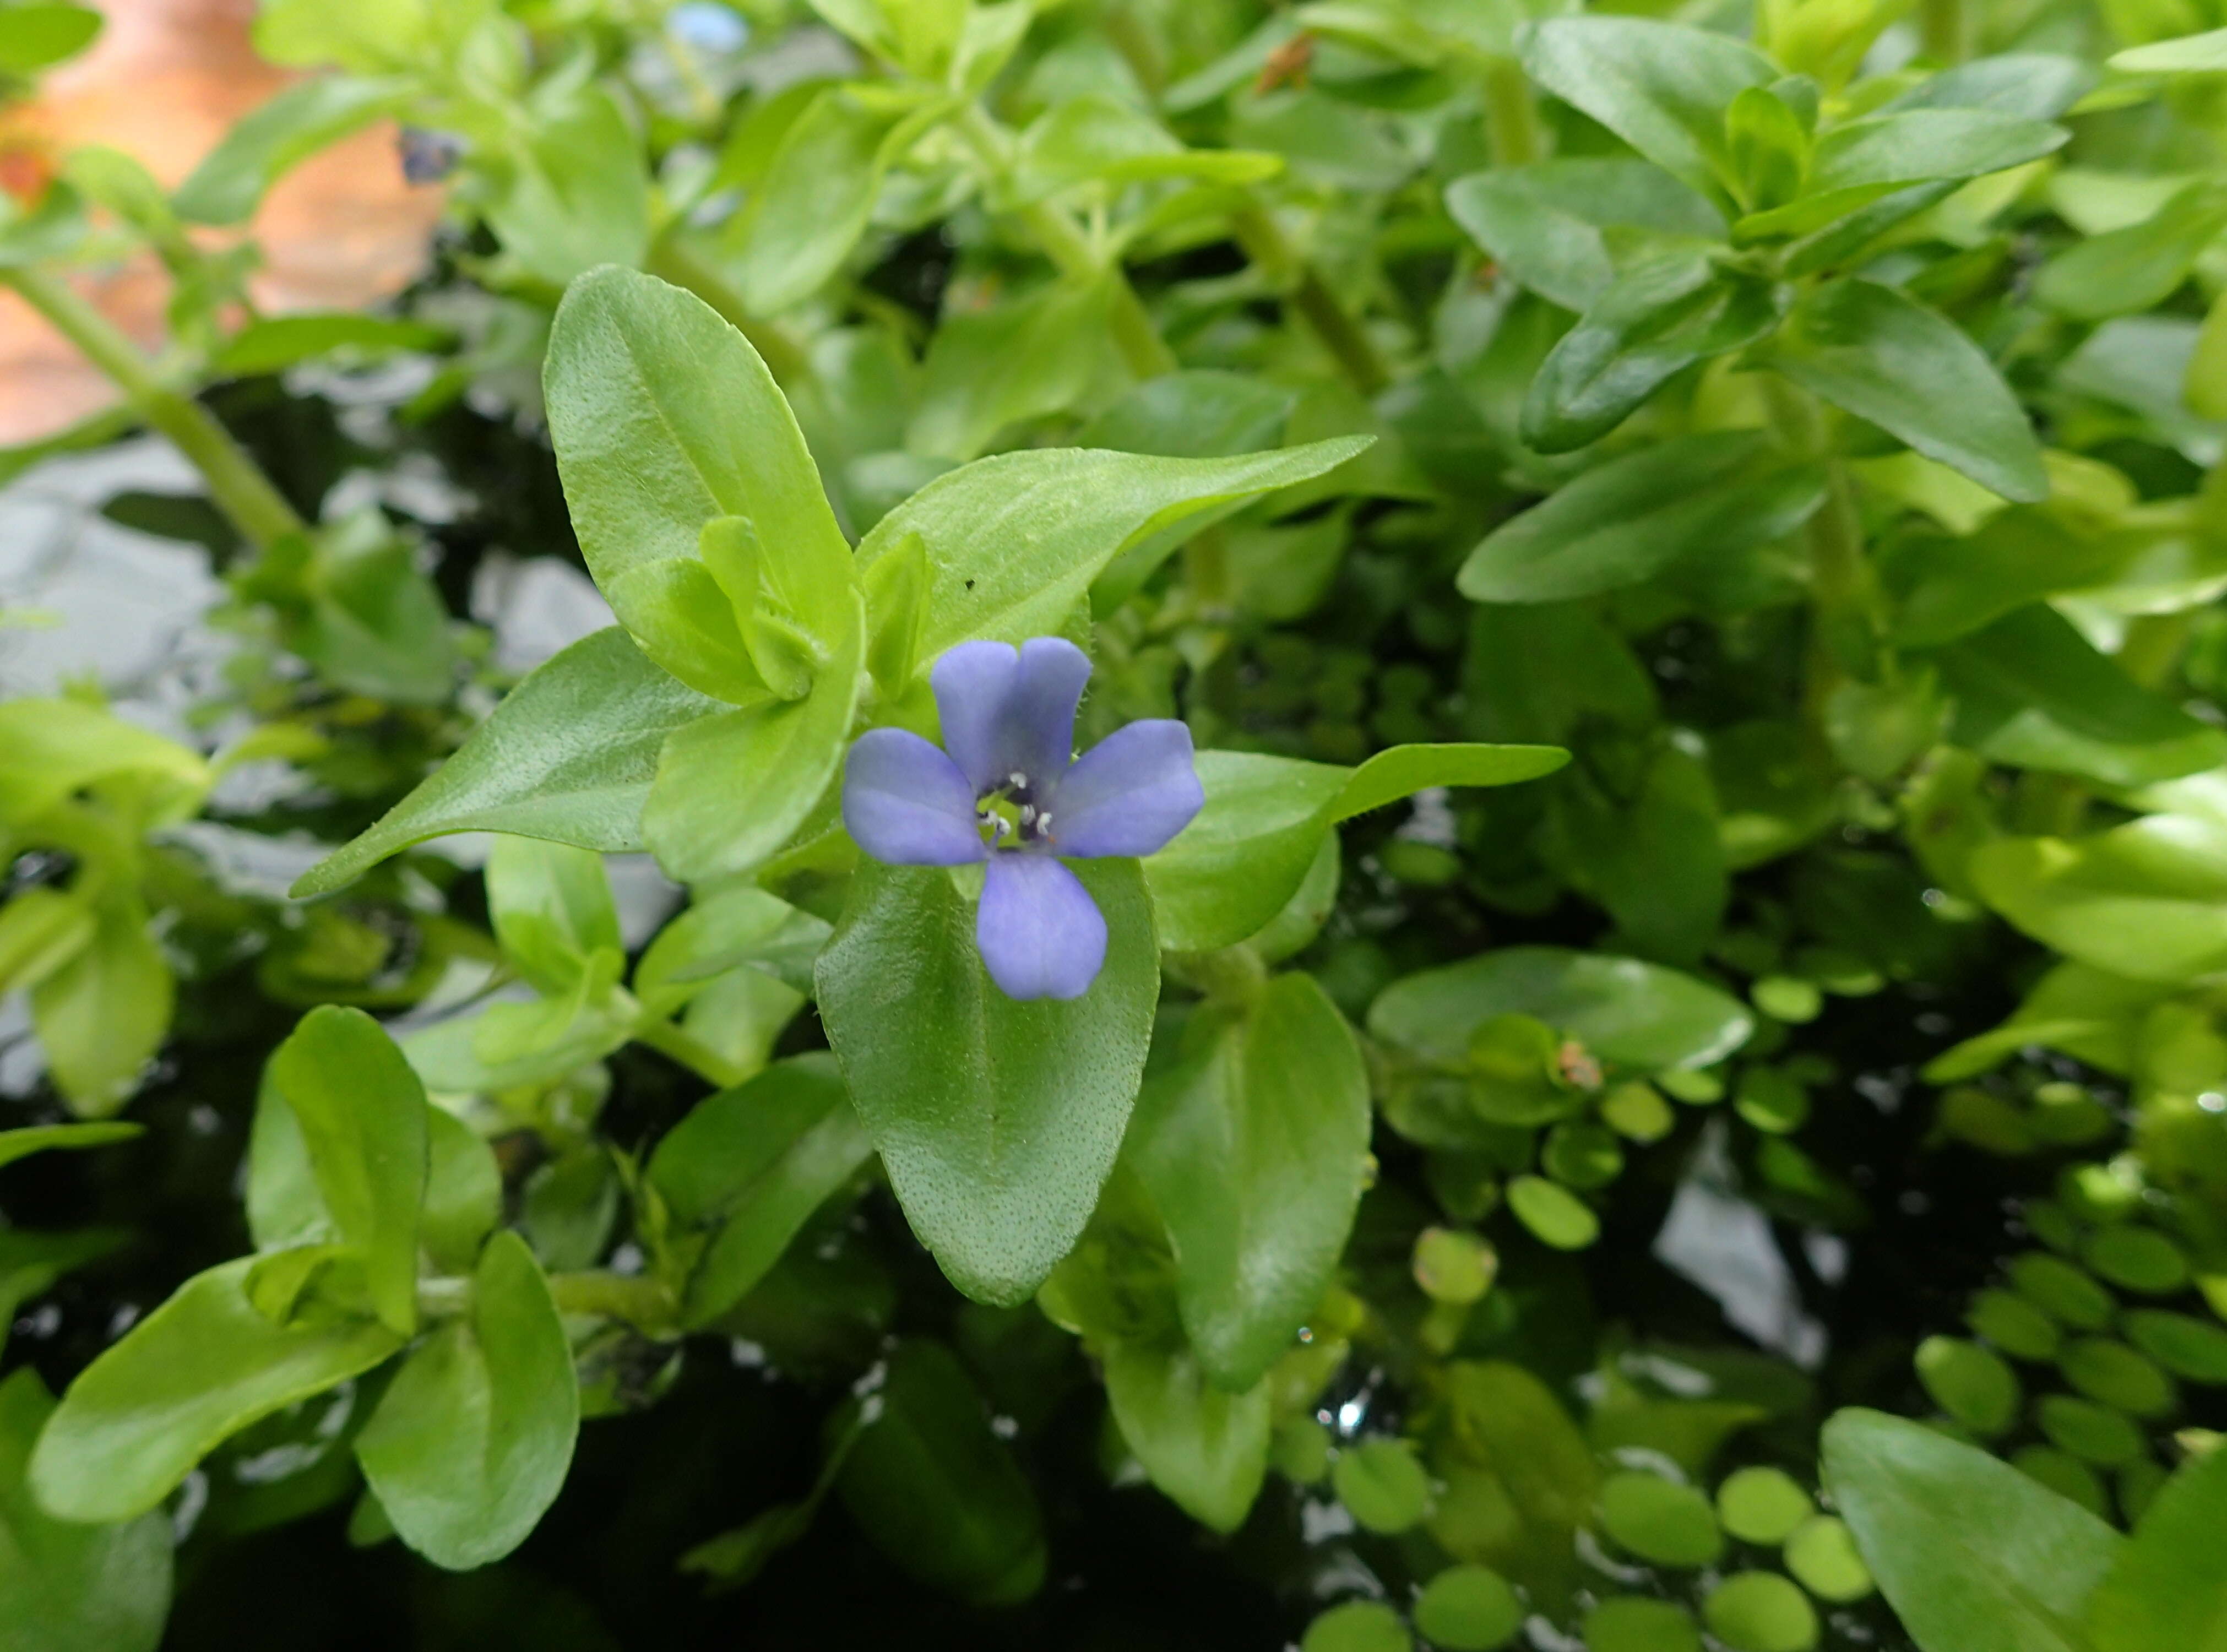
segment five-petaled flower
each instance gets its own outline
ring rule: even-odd
[[[1058,858],[1143,857],[1158,851],[1187,826],[1204,803],[1188,728],[1177,720],[1152,719],[1127,724],[1077,759],[1073,756],[1074,720],[1091,664],[1077,647],[1060,638],[1036,637],[1017,649],[994,641],[961,643],[942,655],[930,673],[945,748],[893,726],[871,730],[852,744],[842,790],[845,826],[863,851],[885,864],[947,866],[986,862],[976,930],[977,946],[992,979],[1011,998],[1074,999],[1088,990],[1102,966],[1108,939],[1105,921],[1087,890]]]

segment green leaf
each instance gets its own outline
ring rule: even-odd
[[[469,1126],[441,1108],[428,1106],[429,1168],[418,1241],[438,1268],[452,1273],[469,1273],[476,1263],[484,1241],[501,1221],[503,1205],[502,1176],[489,1143]]]
[[[1726,432],[1672,438],[1616,457],[1580,476],[1495,530],[1471,552],[1456,579],[1460,592],[1477,602],[1541,603],[1589,596],[1639,583],[1685,558],[1702,552],[1726,557],[1784,537],[1798,528],[1824,501],[1824,477],[1820,467],[1773,465],[1769,443],[1752,432]]]
[[[375,121],[407,106],[416,89],[401,79],[321,75],[300,80],[234,124],[177,189],[172,203],[180,217],[201,225],[228,226],[246,222],[276,181],[303,160]]]
[[[356,1455],[372,1489],[402,1540],[437,1566],[461,1572],[498,1560],[524,1540],[561,1489],[571,1459],[579,1421],[579,1399],[570,1346],[547,1283],[523,1239],[506,1230],[489,1241],[472,1276],[469,1314],[443,1324],[414,1349],[391,1381],[356,1443]]]
[[[219,1443],[256,1420],[367,1370],[399,1349],[405,1340],[373,1320],[291,1328],[274,1324],[249,1301],[243,1287],[258,1259],[243,1258],[198,1274],[81,1373],[65,1394],[32,1455],[29,1483],[41,1507],[58,1519],[86,1522],[121,1522],[152,1510]]]
[[[254,321],[227,339],[210,360],[211,368],[219,373],[243,377],[272,373],[341,349],[366,355],[439,349],[454,336],[442,328],[423,323],[346,312],[275,316]]]
[[[852,82],[820,90],[785,131],[743,208],[722,233],[726,266],[746,307],[755,314],[773,315],[812,296],[837,272],[866,228],[884,176],[892,162],[949,112],[950,105],[891,86]]]
[[[2119,52],[2108,61],[2108,67],[2116,72],[2136,74],[2206,74],[2227,72],[2227,28],[2149,43]]]
[[[290,892],[297,898],[328,893],[344,885],[381,859],[427,839],[458,832],[493,830],[609,852],[640,848],[640,818],[667,732],[722,709],[654,666],[620,628],[613,626],[572,644],[528,674],[457,752],[369,829],[297,880]]]
[[[1472,743],[1401,744],[1375,754],[1353,772],[1330,807],[1331,820],[1339,822],[1435,787],[1482,787],[1516,783],[1554,772],[1567,764],[1569,754],[1558,747]]]
[[[1823,1430],[1823,1481],[1882,1591],[1924,1652],[2083,1652],[2087,1642],[2077,1624],[2084,1602],[2119,1558],[2124,1541],[2105,1523],[1990,1455],[1913,1422],[1852,1407],[1835,1413]]]
[[[1203,751],[1195,760],[1206,801],[1200,813],[1170,845],[1144,863],[1162,945],[1173,951],[1205,951],[1241,941],[1270,922],[1299,887],[1330,829],[1330,813],[1347,789],[1353,770],[1250,752]]]
[[[361,1251],[373,1304],[380,1320],[399,1334],[408,1335],[417,1324],[418,1229],[429,1170],[425,1091],[399,1049],[371,1017],[356,1008],[325,1005],[309,1011],[271,1058],[271,1080],[295,1114],[324,1206],[341,1241]]]
[[[338,688],[397,704],[431,706],[444,703],[455,689],[455,673],[450,617],[437,587],[418,565],[411,545],[388,533],[382,520],[374,516],[362,520],[363,532],[324,545],[316,557],[307,613],[284,629],[285,641],[323,679]]]
[[[1931,655],[1957,702],[1952,733],[1956,742],[1998,762],[2086,775],[2109,784],[2134,787],[2209,769],[2227,760],[2227,736],[2134,681],[2116,662],[2096,650],[2070,622],[2046,604],[2035,603],[2011,613]]]
[[[188,814],[210,781],[208,767],[197,753],[126,722],[105,711],[74,699],[23,698],[0,703],[0,819],[26,823],[79,790],[112,777],[141,773],[166,784],[184,800],[175,812]]]
[[[1132,860],[1072,864],[1106,918],[1110,939],[1103,971],[1079,999],[1014,1002],[992,984],[975,950],[975,908],[943,870],[859,864],[840,922],[817,966],[818,997],[828,1040],[909,1223],[956,1286],[978,1300],[1005,1305],[1025,1299],[1077,1240],[1114,1163],[1139,1087],[1158,993],[1158,952],[1144,881]]]
[[[1416,1627],[1433,1645],[1452,1652],[1491,1652],[1512,1641],[1526,1616],[1523,1604],[1507,1581],[1488,1567],[1458,1564],[1437,1573],[1424,1588],[1413,1608]]]
[[[1703,1617],[1710,1630],[1732,1652],[1809,1652],[1816,1645],[1821,1628],[1815,1609],[1796,1584],[1775,1572],[1743,1571],[1713,1585],[1703,1603]]]
[[[862,669],[863,626],[852,596],[853,621],[833,657],[803,700],[774,700],[718,713],[676,729],[667,737],[641,818],[642,837],[668,876],[690,883],[748,870],[771,858],[801,826],[833,779],[843,758],[865,678]]]
[[[0,1132],[0,1167],[33,1154],[45,1151],[92,1148],[135,1138],[143,1132],[144,1126],[132,1122],[114,1121],[67,1125],[29,1126]]]
[[[1983,108],[1920,108],[1890,112],[1835,126],[1818,139],[1802,199],[1740,220],[1733,226],[1736,241],[1806,233],[1909,185],[1934,180],[1972,178],[2026,163],[2062,147],[2069,135],[2059,126]]]
[[[815,1209],[853,1177],[872,1152],[832,1056],[816,1053],[781,1062],[743,1084],[706,1099],[660,1142],[648,1166],[649,1177],[680,1227],[711,1228],[705,1250],[688,1278],[685,1323],[700,1326],[719,1317],[764,1276]]]
[[[2038,443],[2023,410],[1987,354],[1955,325],[1895,290],[1867,280],[1828,282],[1804,295],[1790,311],[1773,343],[1771,363],[1803,388],[1881,428],[1911,448],[2012,501],[2038,501],[2049,493]]]
[[[2227,1643],[2227,1574],[2218,1564],[2218,1534],[2227,1527],[2227,1456],[2215,1450],[2195,1457],[2182,1467],[2150,1502],[2105,1578],[2086,1604],[2085,1623],[2096,1652],[2212,1652]]]
[[[2000,838],[1980,846],[1970,858],[1970,874],[1988,903],[2022,930],[2077,960],[2131,979],[2173,984],[2201,979],[2227,966],[2227,829],[2189,816],[2153,815],[2085,839]]]
[[[1531,1591],[1534,1599],[1565,1596],[1574,1571],[1573,1539],[1591,1512],[1600,1472],[1592,1449],[1550,1389],[1524,1368],[1503,1362],[1456,1361],[1446,1363],[1437,1400],[1420,1421],[1428,1439],[1430,1467],[1443,1484],[1427,1529],[1456,1558],[1488,1566]]]
[[[1779,322],[1788,293],[1771,281],[1720,267],[1705,251],[1677,250],[1642,259],[1618,276],[1548,353],[1523,399],[1518,428],[1523,442],[1541,453],[1560,453],[1584,446],[1615,429],[1669,378],[1698,361],[1745,348],[1768,335]]]
[[[495,930],[507,960],[542,992],[554,993],[568,989],[587,968],[590,957],[599,949],[624,952],[618,915],[601,855],[575,846],[503,834],[496,838],[484,871],[488,905]]]
[[[71,959],[30,989],[32,1015],[50,1074],[74,1112],[99,1118],[124,1107],[169,1031],[176,989],[174,974],[150,930],[150,917],[136,894],[112,894],[99,903],[93,940]]]
[[[559,94],[528,99],[525,129],[515,144],[499,190],[484,207],[487,222],[506,250],[528,273],[556,286],[603,265],[638,265],[648,250],[651,226],[649,182],[641,140],[612,93],[593,82],[565,86]],[[553,76],[546,89],[567,78]]]
[[[1216,1531],[1232,1532],[1243,1523],[1265,1480],[1271,1437],[1268,1385],[1264,1381],[1239,1394],[1216,1386],[1190,1349],[1152,1343],[1119,1342],[1104,1352],[1103,1369],[1108,1402],[1124,1439],[1155,1486],[1191,1516]]]
[[[1356,769],[1250,753],[1209,751],[1196,754],[1196,765],[1205,794],[1205,807],[1177,839],[1145,863],[1162,944],[1172,951],[1204,951],[1248,939],[1273,921],[1295,896],[1336,823],[1434,786],[1510,784],[1553,772],[1567,762],[1567,754],[1555,747],[1477,744],[1400,745],[1378,753]]]
[[[1509,1209],[1526,1228],[1543,1243],[1560,1250],[1584,1250],[1598,1241],[1600,1222],[1592,1209],[1576,1195],[1541,1176],[1523,1175],[1514,1177],[1504,1189]]]
[[[1666,182],[1660,169],[1641,161],[1573,156],[1490,170],[1458,179],[1445,189],[1446,207],[1455,221],[1520,283],[1564,309],[1584,311],[1610,288],[1621,267],[1670,241],[1720,239],[1726,229],[1720,214],[1705,198]]]
[[[2186,281],[2199,257],[2227,226],[2227,187],[2207,180],[2187,186],[2143,221],[2088,238],[2058,256],[2044,267],[2035,284],[2035,296],[2051,308],[2078,319],[2093,321],[2154,309]]]
[[[1192,515],[1325,474],[1368,446],[1368,437],[1337,437],[1296,448],[1221,458],[1183,459],[1089,450],[1039,450],[992,456],[939,477],[884,516],[858,548],[861,573],[916,533],[925,545],[930,577],[928,620],[921,640],[919,675],[957,642],[981,637],[1013,643],[1057,632],[1085,597],[1095,576],[1126,546]]]
[[[698,559],[705,526],[718,517],[743,517],[767,552],[761,565],[768,593],[827,652],[839,651],[859,624],[850,554],[791,411],[763,363],[743,335],[693,295],[632,270],[602,269],[582,277],[568,291],[553,323],[543,378],[552,437],[571,518],[591,574],[648,653],[659,657],[662,629],[635,608],[628,573],[665,558]]]
[[[1310,1623],[1299,1652],[1412,1652],[1413,1639],[1397,1611],[1380,1601],[1350,1600],[1324,1611]]]
[[[1979,1343],[1937,1335],[1921,1343],[1913,1359],[1917,1372],[1930,1395],[1954,1420],[1983,1438],[2006,1433],[2018,1419],[2023,1394],[2017,1375],[2000,1356]]]
[[[1494,1016],[1529,1015],[1582,1042],[1589,1050],[1608,1062],[1648,1070],[1710,1066],[1745,1043],[1754,1025],[1751,1014],[1733,998],[1684,973],[1633,960],[1536,946],[1490,951],[1464,962],[1407,976],[1381,993],[1369,1011],[1368,1028],[1378,1037],[1435,1061],[1464,1065],[1474,1029]]]
[[[956,1358],[941,1343],[905,1341],[889,1358],[879,1386],[831,1420],[831,1435],[858,1426],[858,1435],[844,1462],[836,1488],[853,1520],[897,1566],[921,1581],[981,1605],[1009,1604],[1028,1598],[1042,1585],[1047,1559],[1042,1518],[1034,1494],[1005,1445],[992,1432],[984,1401]]]
[[[1412,1445],[1405,1440],[1378,1438],[1362,1440],[1340,1451],[1332,1466],[1332,1483],[1339,1498],[1362,1529],[1386,1534],[1396,1534],[1417,1525],[1428,1512],[1433,1496],[1429,1477],[1415,1457]]]
[[[726,888],[698,901],[660,931],[643,955],[633,980],[633,991],[651,1015],[668,1015],[727,971],[749,966],[805,993],[811,990],[813,965],[833,926],[755,886]]]
[[[1712,1566],[1723,1555],[1724,1540],[1708,1497],[1701,1490],[1648,1470],[1625,1470],[1611,1476],[1600,1487],[1600,1528],[1628,1553],[1657,1566],[1688,1568]]]
[[[27,77],[73,56],[92,44],[101,30],[104,18],[97,10],[68,3],[17,3],[0,11],[0,72]]]
[[[1732,171],[1724,137],[1724,112],[1740,91],[1779,79],[1779,70],[1760,54],[1722,33],[1626,16],[1562,17],[1529,26],[1519,37],[1523,68],[1540,86],[1592,118],[1690,188],[1713,200],[1722,200]]]
[[[1002,305],[952,315],[937,328],[925,359],[920,405],[907,429],[906,447],[916,454],[961,461],[975,458],[1007,428],[1071,409],[1101,382],[1115,380],[1125,371],[1113,334],[1112,315],[1119,295],[1113,271],[1057,280]]]
[[[1343,1247],[1369,1170],[1370,1117],[1369,1079],[1352,1032],[1312,977],[1294,973],[1273,979],[1255,1002],[1235,1012],[1203,1008],[1186,1036],[1184,1060],[1144,1086],[1126,1149],[1165,1224],[1176,1253],[1181,1317],[1200,1365],[1221,1388],[1241,1393],[1260,1381],[1318,1303]]]
[[[24,1367],[0,1382],[0,1644],[11,1652],[153,1652],[163,1636],[172,1587],[171,1534],[168,1519],[156,1512],[116,1525],[83,1525],[57,1521],[38,1507],[29,1494],[24,1474],[35,1441],[55,1406],[35,1370]]]

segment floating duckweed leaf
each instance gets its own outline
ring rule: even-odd
[[[1407,1441],[1386,1438],[1368,1439],[1341,1453],[1332,1465],[1332,1485],[1357,1524],[1370,1531],[1391,1534],[1408,1529],[1423,1519],[1432,1502],[1429,1479]]]
[[[2058,1322],[2072,1330],[2097,1330],[2109,1323],[2116,1304],[2108,1292],[2078,1267],[2045,1253],[2031,1252],[2012,1260],[2007,1269],[2014,1289]]]
[[[2123,1288],[2154,1295],[2169,1295],[2186,1286],[2190,1275],[2187,1259],[2170,1238],[2149,1228],[2133,1226],[2104,1228],[2093,1234],[2083,1248],[2083,1260],[2103,1279]]]
[[[1754,1572],[1732,1576],[1712,1590],[1703,1604],[1704,1617],[1710,1630],[1733,1652],[1808,1652],[1817,1642],[1821,1627],[1814,1607],[1793,1583],[1776,1573]]]
[[[1524,1607],[1509,1584],[1490,1568],[1475,1565],[1457,1565],[1437,1574],[1425,1588],[1413,1609],[1416,1626],[1433,1644],[1449,1652],[1492,1652],[1512,1640],[1524,1621]]]
[[[1700,1633],[1684,1608],[1670,1602],[1623,1596],[1602,1601],[1590,1611],[1584,1622],[1583,1634],[1586,1652],[1701,1652]]]
[[[1726,1532],[1743,1541],[1764,1545],[1780,1544],[1816,1511],[1809,1494],[1785,1471],[1768,1466],[1753,1466],[1737,1470],[1720,1485],[1716,1496],[1717,1514]]]
[[[2147,1358],[2125,1343],[2108,1337],[2076,1338],[2059,1352],[2058,1364],[2070,1383],[2092,1399],[2141,1417],[2158,1417],[2173,1409],[2177,1397],[2172,1380]]]
[[[1966,1324],[1977,1335],[2002,1351],[2020,1359],[2039,1362],[2054,1359],[2061,1339],[2056,1323],[2028,1299],[2008,1291],[1990,1288],[1977,1294],[1966,1314]]]
[[[1662,1566],[1691,1567],[1711,1565],[1723,1553],[1723,1539],[1708,1498],[1698,1489],[1647,1472],[1631,1471],[1614,1475],[1601,1486],[1600,1523],[1614,1541],[1641,1559]]]
[[[1317,1617],[1310,1625],[1301,1644],[1301,1652],[1410,1652],[1413,1642],[1400,1616],[1388,1606],[1372,1601],[1351,1601],[1334,1608]]]
[[[1876,1586],[1845,1522],[1834,1516],[1820,1515],[1809,1519],[1785,1540],[1784,1560],[1790,1572],[1813,1594],[1824,1600],[1839,1603],[1854,1601],[1872,1593]]]
[[[1505,1190],[1509,1207],[1527,1228],[1542,1242],[1560,1250],[1577,1250],[1590,1247],[1599,1236],[1598,1216],[1574,1195],[1553,1182],[1535,1175],[1523,1175],[1511,1180]]]
[[[1579,1121],[1566,1121],[1549,1130],[1541,1151],[1541,1164],[1554,1180],[1575,1190],[1588,1190],[1603,1187],[1615,1180],[1624,1168],[1624,1154],[1613,1133],[1599,1126]]]
[[[1929,1394],[1949,1416],[1978,1436],[1992,1437],[2007,1431],[2017,1418],[2022,1394],[2019,1380],[2010,1367],[1992,1351],[1969,1341],[1937,1336],[1922,1342],[1915,1356],[1916,1369]]]
[[[1618,1134],[1645,1145],[1669,1135],[1676,1124],[1674,1113],[1654,1086],[1636,1079],[1614,1087],[1599,1103],[1600,1117]]]
[[[2157,1310],[2135,1310],[2127,1315],[2122,1327],[2129,1341],[2168,1372],[2186,1381],[2208,1384],[2227,1383],[2227,1330],[2187,1315]]]
[[[2069,1395],[2053,1394],[2041,1399],[2035,1412],[2038,1424],[2052,1445],[2082,1460],[2104,1466],[2122,1466],[2142,1456],[2147,1445],[2141,1429],[2123,1413],[2090,1400]]]
[[[1420,1288],[1435,1301],[1458,1304],[1477,1302],[1490,1290],[1498,1268],[1498,1256],[1486,1241],[1474,1234],[1436,1226],[1426,1228],[1416,1239],[1412,1258],[1412,1271]]]

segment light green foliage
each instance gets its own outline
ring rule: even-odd
[[[578,1424],[578,1399],[570,1349],[546,1279],[522,1239],[506,1232],[490,1241],[472,1275],[469,1312],[434,1330],[401,1364],[356,1443],[357,1456],[373,1492],[403,1540],[437,1565],[454,1571],[474,1568],[507,1553],[530,1532],[565,1483]]]
[[[1824,1480],[1873,1574],[1925,1652],[1969,1648],[1971,1652],[2071,1652],[2081,1645],[2077,1623],[2084,1601],[2116,1562],[2124,1541],[2101,1521],[1988,1456],[1912,1423],[1854,1409],[1838,1413],[1824,1431]]]
[[[171,1538],[165,1518],[156,1512],[113,1525],[73,1524],[54,1518],[36,1505],[25,1482],[25,1470],[33,1445],[55,1405],[35,1371],[24,1367],[0,1382],[0,1647],[10,1652],[152,1652],[160,1639],[169,1604],[172,1575]]]
[[[823,1019],[845,1079],[910,1222],[956,1285],[984,1302],[1024,1300],[1081,1234],[1122,1139],[1143,1068],[1159,977],[1149,904],[1134,862],[1082,863],[1078,872],[1107,917],[1109,936],[1106,966],[1092,991],[1078,1000],[1015,1003],[991,984],[973,947],[974,909],[943,871],[861,864],[842,921],[820,958],[816,976]]]

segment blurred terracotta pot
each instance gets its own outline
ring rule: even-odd
[[[43,146],[58,155],[83,144],[100,143],[130,152],[168,187],[179,183],[235,120],[281,90],[294,77],[257,59],[247,40],[254,0],[101,0],[107,23],[92,51],[48,76],[36,100],[9,112],[0,124],[16,142]],[[250,286],[258,304],[274,313],[361,307],[394,294],[421,270],[430,233],[442,209],[440,190],[409,187],[401,177],[392,124],[380,124],[329,149],[289,174],[268,196],[252,226],[265,258]],[[14,296],[0,292],[0,443],[16,444],[54,433],[113,402],[109,384]],[[80,279],[86,292],[124,329],[151,348],[159,342],[169,282],[151,255]]]

